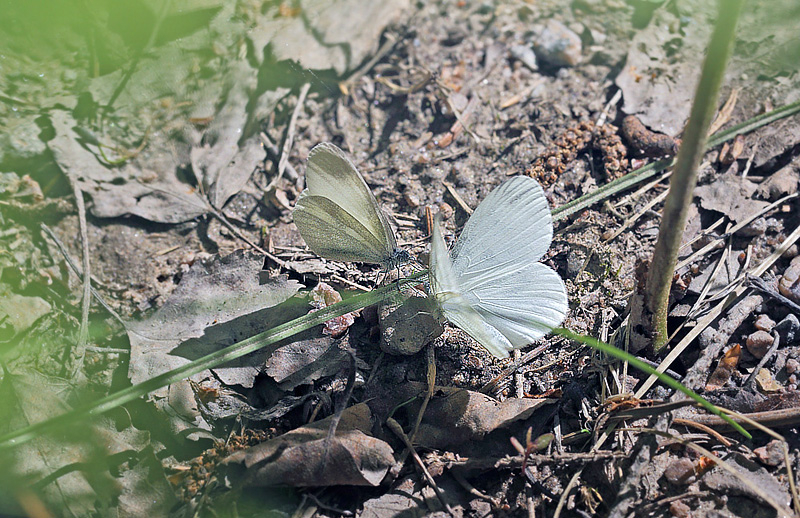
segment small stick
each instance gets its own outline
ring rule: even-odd
[[[278,158],[281,152],[275,144],[265,132],[260,132],[260,138],[267,151]],[[300,176],[296,169],[289,163],[287,161],[285,168],[285,174],[291,181],[295,181],[299,180]]]
[[[624,197],[612,205],[616,208],[630,203],[639,197],[644,193],[648,191],[665,179],[669,178],[673,172],[668,170],[663,173],[656,179],[646,184],[632,193]]]
[[[503,379],[509,376],[522,366],[535,357],[540,355],[543,351],[549,347],[549,344],[543,344],[530,351],[524,355],[517,361],[505,369],[493,379],[478,390],[484,394],[489,394],[496,390]]]
[[[684,250],[685,248],[689,247],[699,240],[708,235],[723,223],[725,222],[726,218],[723,216],[715,222],[698,234],[693,238],[681,246],[680,250]]]
[[[414,449],[410,440],[403,430],[399,423],[390,416],[386,422],[391,431],[397,435],[405,445],[410,452],[415,461],[422,472],[424,477],[428,483],[434,490],[440,502],[451,516],[455,516],[452,509],[446,501],[441,491],[419,456]]]
[[[372,58],[363,66],[357,70],[349,77],[345,80],[339,83],[339,90],[345,95],[349,95],[350,87],[360,78],[372,69],[383,57],[389,53],[397,42],[398,38],[393,34],[387,32],[385,36],[386,40]]]
[[[796,313],[800,314],[800,306],[780,293],[776,291],[763,280],[759,277],[747,275],[746,280],[749,285],[761,292],[777,300],[790,308]]]
[[[88,351],[94,352],[102,354],[130,354],[130,350],[118,348],[87,346],[85,349]]]
[[[738,88],[733,88],[728,98],[721,109],[720,109],[709,128],[708,135],[712,135],[715,133],[730,120],[737,101],[739,90]]]
[[[355,384],[357,368],[355,354],[349,347],[346,351],[348,354],[350,361],[346,386],[342,397],[337,403],[329,425],[328,432],[324,440],[324,455],[321,465],[321,472],[325,473],[327,468],[327,464],[329,457],[330,444],[335,439],[337,428],[343,413],[352,396]]]
[[[742,173],[742,177],[746,177],[748,174],[752,165],[755,156],[761,142],[757,142],[754,146],[751,154],[747,161],[744,169]]]
[[[669,191],[665,190],[652,199],[640,210],[635,214],[626,219],[618,229],[613,232],[611,236],[605,239],[603,243],[608,243],[618,236],[625,230],[630,227],[650,210],[652,207],[661,202],[667,197]]]
[[[716,240],[711,242],[682,261],[677,264],[675,268],[676,271],[690,264],[700,256],[717,246],[716,241],[729,237],[748,225],[757,218],[762,216],[786,202],[799,196],[799,193],[792,193],[765,207],[747,218],[730,229]]]
[[[441,182],[446,188],[448,192],[454,199],[463,210],[470,216],[474,211],[463,199],[457,192],[454,186],[450,183],[446,181]]]
[[[617,91],[611,99],[607,102],[602,111],[596,122],[597,127],[604,125],[609,113],[611,106],[612,106],[618,103],[622,96],[622,90],[617,88]]]
[[[738,286],[737,288],[701,319],[697,323],[679,343],[673,347],[667,356],[662,361],[657,370],[663,373],[678,357],[700,334],[706,328],[718,317],[727,306],[746,291],[746,287]],[[748,273],[757,276],[761,275],[791,246],[800,238],[800,226],[798,226],[771,255],[766,258],[759,264],[751,269]],[[634,397],[641,398],[657,380],[656,376],[651,375],[639,386]]]
[[[717,441],[727,447],[731,447],[733,443],[711,427],[696,422],[690,419],[676,418],[673,421],[673,425],[682,425],[690,428],[694,428],[702,431],[717,439]]]
[[[41,228],[54,242],[70,268],[78,277],[82,277],[83,274],[81,269],[76,265],[63,244],[55,235],[51,229],[42,222]],[[110,315],[118,321],[123,327],[127,328],[126,322],[108,305],[95,288],[90,285],[90,290],[95,299],[108,311]]]
[[[410,436],[409,441],[413,442],[417,433],[425,412],[434,392],[435,387],[436,375],[435,352],[433,343],[430,343],[426,351],[427,367],[427,389]]]
[[[267,186],[267,190],[275,186],[282,176],[286,168],[293,144],[297,119],[305,101],[305,99],[310,88],[310,83],[305,83],[301,88],[295,108],[293,111],[287,130],[287,134],[278,164],[277,174]]]
[[[79,186],[77,180],[72,174],[68,174],[67,176],[73,190],[73,194],[75,198],[78,212],[80,233],[82,249],[82,262],[83,272],[82,281],[83,285],[81,320],[78,341],[78,352],[81,360],[83,356],[83,351],[88,341],[88,322],[91,297],[91,282],[90,277],[91,273],[88,237],[85,204],[82,191]]]
[[[480,491],[473,486],[465,479],[463,475],[457,471],[450,471],[450,473],[457,482],[467,491],[471,494],[488,502],[491,503],[494,508],[499,508],[500,504],[500,501]]]
[[[208,212],[215,217],[237,237],[256,250],[264,255],[277,264],[282,268],[294,271],[294,269],[287,266],[287,263],[254,243],[242,233],[231,223],[227,219],[224,215],[215,209],[208,203]]]
[[[693,315],[705,300],[706,297],[718,275],[721,270],[726,264],[727,259],[731,249],[731,243],[729,242],[716,264],[711,274],[706,281],[700,292],[696,301],[689,311],[688,315]]]
[[[372,291],[366,287],[355,282],[349,280],[336,274],[332,274],[331,277],[333,279],[360,290],[365,292]]]

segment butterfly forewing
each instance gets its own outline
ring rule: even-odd
[[[509,180],[492,191],[479,205],[466,224],[453,250],[453,268],[459,278],[460,286],[463,291],[468,291],[473,283],[490,276],[492,271],[504,265],[519,265],[521,261],[538,261],[549,248],[552,238],[552,222],[548,203],[538,182],[528,177],[519,176]]]

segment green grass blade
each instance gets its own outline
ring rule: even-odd
[[[606,343],[589,336],[581,335],[564,328],[556,328],[553,333],[587,345],[608,355],[627,362],[634,367],[646,373],[657,377],[661,382],[670,387],[681,392],[709,411],[727,422],[746,438],[751,439],[751,435],[741,426],[715,406],[665,373],[659,372],[648,364],[626,352]]]
[[[400,288],[396,282],[376,290],[358,295],[313,313],[308,314],[273,328],[152,378],[144,382],[110,394],[90,404],[79,407],[67,413],[0,436],[0,450],[20,445],[46,432],[85,418],[98,415],[143,396],[153,391],[186,378],[207,369],[215,367],[265,347],[342,315],[378,303],[391,291]],[[405,278],[399,282],[414,282]]]
[[[769,112],[759,115],[723,131],[716,133],[709,138],[706,148],[709,149],[730,140],[739,135],[748,133],[778,120],[797,114],[800,110],[800,100],[796,102],[786,105]]]

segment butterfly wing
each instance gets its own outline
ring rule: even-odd
[[[383,264],[387,259],[385,243],[380,240],[358,220],[335,203],[326,197],[308,195],[308,191],[304,191],[299,198],[293,212],[293,219],[307,245],[320,257],[347,262],[354,261],[376,264]]]
[[[479,205],[466,224],[453,250],[453,268],[457,275],[462,291],[468,291],[474,282],[480,282],[500,268],[506,266],[513,267],[521,261],[532,262],[538,261],[549,248],[552,238],[552,221],[548,204],[541,186],[530,177],[518,176],[502,184],[491,192]],[[502,240],[497,236],[508,236]]]
[[[538,182],[528,177],[517,177],[504,183],[489,194],[472,215],[460,237],[454,251],[453,273],[464,298],[488,325],[506,337],[512,348],[520,348],[545,335],[561,323],[568,309],[568,300],[563,282],[556,272],[537,261],[544,255],[552,240],[552,220],[545,196]],[[498,235],[509,236],[508,239],[498,239]]]
[[[508,351],[513,348],[509,341],[495,328],[487,324],[459,291],[456,274],[453,270],[448,252],[439,228],[438,217],[432,235],[430,262],[430,269],[431,287],[444,316],[449,321],[464,331],[497,357],[508,357]]]
[[[496,329],[506,337],[513,348],[524,347],[549,333],[562,322],[568,310],[568,300],[563,282],[557,273],[547,266],[537,262],[527,263],[518,269],[508,268],[496,270],[490,278],[476,284],[468,291],[463,293],[464,298],[482,318],[486,323]]]
[[[341,149],[329,143],[323,143],[314,147],[309,154],[306,176],[307,190],[298,202],[300,213],[295,212],[295,223],[309,247],[321,256],[344,261],[357,261],[378,264],[388,263],[396,247],[396,239],[386,219],[364,179]],[[328,247],[323,242],[330,237],[336,242]],[[338,256],[325,255],[332,250],[339,250]],[[352,227],[354,221],[358,223],[353,231],[340,227]],[[326,199],[330,203],[322,202],[319,198]],[[356,241],[346,244],[347,239]]]

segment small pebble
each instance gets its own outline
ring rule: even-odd
[[[425,151],[418,153],[414,158],[415,163],[418,165],[427,165],[430,161],[430,155]]]
[[[551,19],[546,24],[538,34],[534,42],[536,55],[543,60],[557,66],[575,66],[580,62],[582,55],[582,43],[580,37],[562,23]]]
[[[783,389],[782,385],[776,381],[768,370],[762,368],[757,372],[755,379],[759,391],[766,394],[777,393],[781,392]]]
[[[775,321],[770,318],[766,315],[757,315],[755,326],[760,331],[765,331],[770,334],[775,327]]]
[[[442,202],[439,206],[439,214],[441,214],[443,219],[446,220],[450,219],[454,214],[454,210],[447,202]]]
[[[797,303],[800,303],[800,256],[796,256],[791,262],[780,279],[778,286],[780,293],[786,297]]]
[[[41,130],[37,125],[32,118],[20,118],[16,119],[8,118],[5,124],[7,130],[0,134],[0,152],[7,152],[9,158],[12,156],[17,159],[28,159],[33,158],[44,153],[47,149],[45,144],[39,136]]]
[[[800,362],[794,358],[790,358],[786,360],[785,369],[788,374],[792,375],[796,373],[800,370]]]
[[[575,250],[571,250],[567,256],[567,278],[574,279],[582,269],[584,266],[585,258],[585,254],[581,252]]]
[[[763,358],[771,346],[774,340],[772,336],[767,332],[759,329],[747,337],[746,344],[748,350],[755,358],[759,359]]]
[[[533,50],[529,46],[520,44],[514,45],[510,48],[510,53],[513,58],[519,61],[528,68],[533,71],[538,71],[538,66],[536,60],[536,56]]]
[[[754,325],[756,329],[769,333],[772,331],[776,324],[770,317],[764,314],[762,314],[757,317]]]
[[[493,511],[492,504],[486,501],[478,499],[473,499],[469,505],[471,513],[469,514],[476,516],[487,516],[492,515]]]
[[[403,196],[404,200],[408,206],[412,208],[416,208],[420,206],[420,201],[418,196],[414,193],[406,192]]]
[[[756,189],[756,198],[774,201],[786,195],[797,191],[798,187],[798,173],[794,164],[790,164],[772,174]]]
[[[687,504],[679,500],[670,503],[669,511],[671,515],[677,518],[685,518],[689,516],[691,509]]]
[[[714,243],[713,250],[724,248],[726,241],[718,236],[712,233],[710,233],[700,237],[697,241],[694,242],[691,246],[693,250],[698,250],[702,248],[711,243]]]
[[[462,42],[467,34],[467,30],[460,26],[456,26],[447,30],[447,34],[445,38],[441,40],[442,45],[450,47],[455,46]]]
[[[400,304],[389,303],[381,304],[378,315],[381,332],[380,346],[383,351],[393,355],[412,355],[417,353],[426,345],[441,335],[444,330],[441,323],[435,316],[436,312],[432,309],[430,299],[412,296],[406,299]]]
[[[772,440],[766,445],[753,450],[760,462],[768,466],[776,467],[782,464],[784,460],[784,452],[780,440]]]
[[[800,321],[794,314],[790,313],[773,328],[779,334],[782,346],[794,346],[800,337]]]
[[[689,458],[680,458],[671,462],[664,471],[664,478],[670,483],[676,485],[686,485],[691,483],[695,480],[696,476],[694,463]]]
[[[790,259],[794,258],[800,254],[800,248],[796,245],[798,244],[794,244],[789,247],[786,250],[782,255],[781,257],[784,259]]]
[[[740,230],[737,235],[745,237],[753,237],[757,236],[762,235],[767,231],[767,223],[765,218],[762,217],[755,220]]]

